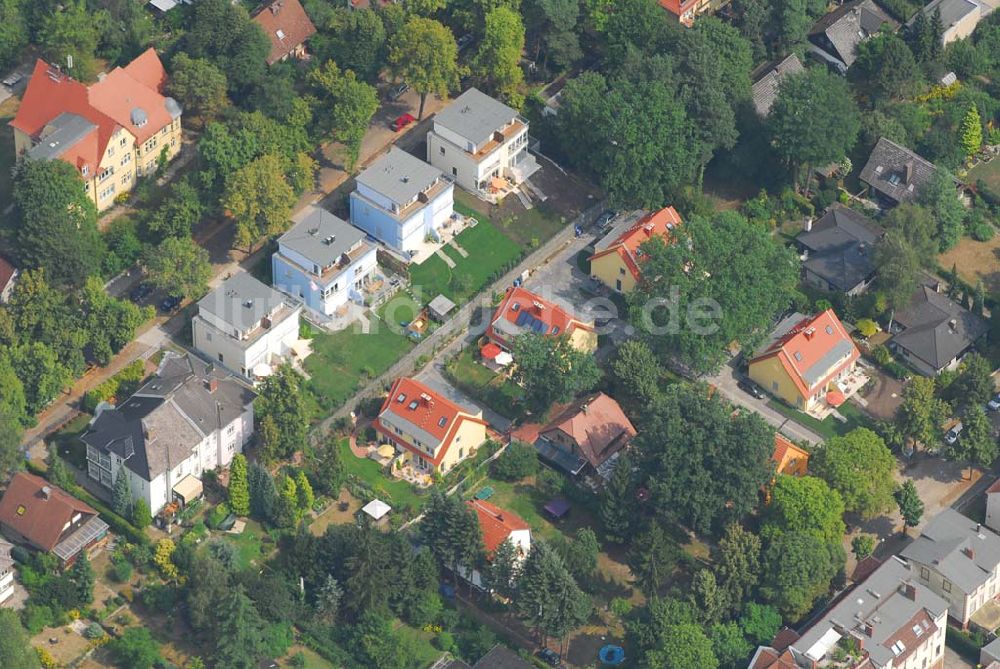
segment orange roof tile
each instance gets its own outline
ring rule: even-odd
[[[529,530],[528,524],[521,518],[515,514],[486,501],[472,499],[465,503],[476,512],[482,532],[483,542],[486,552],[491,555],[514,531]]]
[[[832,308],[811,317],[806,317],[792,327],[789,331],[772,342],[763,352],[752,359],[751,364],[759,360],[776,356],[803,396],[811,396],[814,390],[826,384],[830,378],[846,365],[858,359],[861,355]],[[815,376],[825,371],[839,360],[843,361],[822,377]],[[846,358],[835,355],[841,348],[845,351]],[[827,366],[822,369],[815,369],[819,365]]]
[[[777,474],[793,474],[794,472],[785,471],[787,464],[793,459],[800,462],[807,461],[809,457],[809,453],[792,442],[782,434],[776,432],[774,437],[775,447],[772,455],[772,459],[777,465]]]
[[[155,50],[151,47],[137,57],[123,68],[128,75],[143,86],[163,94],[167,79],[166,71]]]
[[[671,241],[672,231],[683,223],[677,211],[672,207],[667,207],[655,212],[651,213],[638,220],[634,225],[624,232],[606,248],[590,257],[591,261],[612,253],[617,253],[625,263],[635,280],[639,281],[641,273],[640,263],[644,260],[641,256],[640,246],[654,237],[662,237],[667,244]]]
[[[542,434],[555,430],[563,432],[575,442],[581,454],[595,468],[605,462],[611,455],[625,447],[638,432],[615,400],[602,392],[595,394],[572,403],[543,430]]]
[[[437,454],[431,461],[436,465],[440,464],[448,450],[460,424],[465,420],[471,420],[486,425],[485,421],[472,415],[439,393],[420,382],[408,377],[400,377],[393,385],[379,412],[380,417],[388,413],[399,419],[405,424],[425,433],[437,442]],[[424,451],[404,442],[401,437],[381,424],[377,418],[374,425],[378,431],[423,457],[430,459]]]
[[[509,288],[506,296],[494,312],[487,335],[490,339],[504,347],[509,348],[514,338],[519,334],[534,332],[547,335],[570,335],[576,329],[594,330],[592,325],[577,319],[574,315],[552,302],[544,299],[524,288],[518,286]],[[531,326],[536,323],[540,324],[534,330]]]
[[[316,29],[298,0],[274,0],[259,9],[253,16],[253,20],[261,27],[271,42],[271,51],[267,59],[268,64],[272,64],[287,56],[316,32]]]
[[[0,255],[0,292],[2,292],[13,278],[17,270],[12,264]]]
[[[98,515],[93,508],[43,479],[37,476],[19,471],[11,480],[0,502],[0,523],[7,525],[41,550],[50,551],[59,543],[67,524],[71,522],[74,514]],[[43,490],[47,488],[50,494],[46,500]]]

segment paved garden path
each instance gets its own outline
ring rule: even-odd
[[[440,247],[435,251],[435,255],[442,259],[449,268],[455,268],[456,264],[447,254],[446,255]]]
[[[460,246],[454,238],[448,242],[448,245],[455,249],[463,258],[468,258],[469,254],[464,248]]]

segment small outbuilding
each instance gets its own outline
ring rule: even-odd
[[[447,319],[449,314],[456,308],[456,304],[444,295],[439,294],[428,304],[429,313],[430,317],[439,322],[442,322]]]
[[[377,523],[382,521],[387,515],[391,511],[391,507],[386,503],[378,499],[374,499],[361,508],[361,512],[368,516]]]

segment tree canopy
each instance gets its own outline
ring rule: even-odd
[[[847,511],[856,512],[865,518],[872,518],[891,509],[893,505],[893,494],[896,485],[893,476],[896,466],[895,458],[876,433],[866,428],[856,428],[847,434],[830,439],[813,454],[810,464],[818,476],[826,480],[834,490],[840,493]]]

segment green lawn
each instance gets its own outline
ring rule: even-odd
[[[552,237],[569,223],[564,217],[559,215],[546,203],[541,202],[529,210],[521,213],[517,216],[504,219],[500,223],[501,231],[520,247],[527,250],[538,246]]]
[[[523,391],[517,384],[495,373],[476,361],[474,352],[470,346],[448,364],[448,372],[453,382],[469,395],[506,417],[513,419],[524,417]]]
[[[544,539],[550,539],[562,532],[572,536],[580,527],[588,526],[593,528],[597,526],[588,510],[574,503],[569,514],[557,523],[550,522],[544,514],[543,507],[552,499],[532,484],[530,478],[523,481],[514,483],[489,478],[467,490],[469,498],[482,488],[489,486],[494,489],[494,493],[487,501],[503,509],[508,509],[522,518],[530,527],[533,533]]]
[[[871,423],[870,419],[857,407],[849,402],[841,406],[838,410],[847,420],[846,424],[831,416],[821,421],[813,417],[795,409],[775,399],[771,399],[766,403],[770,407],[794,421],[815,432],[825,439],[843,435],[858,427],[869,427]]]
[[[404,645],[408,648],[413,660],[410,669],[425,669],[430,666],[442,655],[442,651],[435,648],[431,643],[432,633],[420,631],[397,620],[396,631]]]
[[[981,178],[987,184],[989,188],[995,192],[1000,192],[1000,160],[994,159],[988,163],[982,164],[970,170],[965,181],[969,183],[974,183]]]
[[[424,502],[424,498],[417,495],[413,487],[405,481],[391,479],[384,475],[379,464],[373,460],[366,458],[360,458],[354,455],[350,448],[349,440],[345,438],[339,442],[338,446],[345,471],[348,476],[355,476],[374,490],[382,500],[393,506],[405,505],[417,510]]]
[[[46,441],[49,445],[54,445],[61,456],[77,468],[86,470],[86,447],[79,438],[86,430],[93,416],[88,413],[81,413],[56,432],[48,437]]]
[[[329,411],[340,406],[360,387],[363,378],[374,378],[384,372],[414,346],[414,342],[402,334],[398,324],[412,320],[420,309],[407,295],[398,295],[378,309],[378,319],[371,319],[371,328],[369,334],[356,333],[354,326],[333,334],[318,331],[313,338],[313,352],[305,361],[305,368],[310,377],[310,386],[322,409]],[[391,320],[392,326],[386,324],[384,319],[388,316]]]
[[[243,570],[252,565],[259,565],[263,554],[262,541],[263,531],[258,522],[246,518],[247,526],[240,535],[224,534],[225,540],[235,546],[239,555],[238,570]]]
[[[458,304],[466,302],[481,290],[496,272],[521,256],[521,248],[487,221],[481,220],[475,227],[464,230],[456,236],[456,242],[470,254],[466,259],[453,248],[446,246],[442,249],[456,264],[452,269],[436,254],[420,264],[410,267],[410,279],[414,290],[419,290],[425,301],[429,301],[439,294],[444,294]]]

